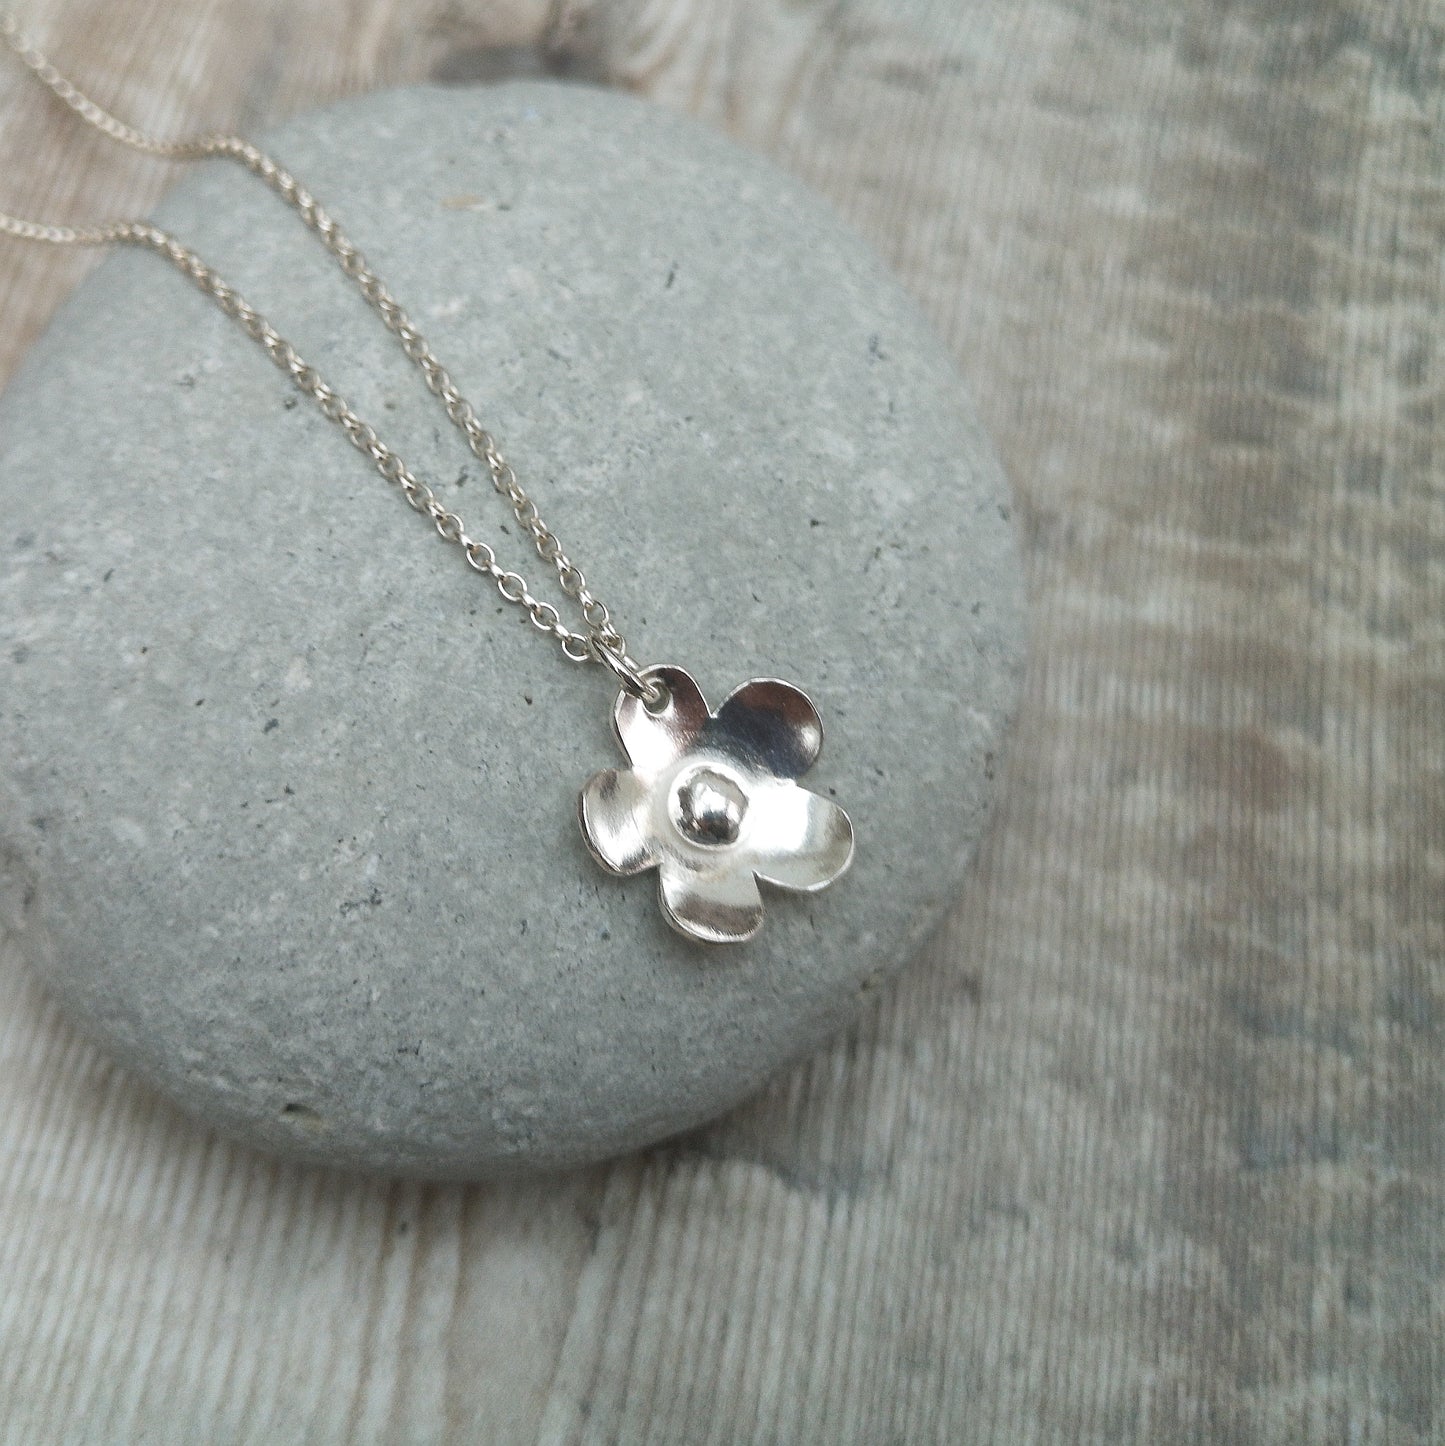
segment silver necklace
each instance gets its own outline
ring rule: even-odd
[[[173,141],[145,135],[102,109],[26,42],[12,17],[0,13],[0,37],[38,80],[84,121],[123,145],[166,160],[225,159],[240,163],[286,203],[327,250],[398,342],[490,478],[578,615],[580,627],[568,627],[557,607],[536,597],[524,577],[500,564],[492,546],[469,535],[463,523],[267,320],[194,251],[147,221],[114,221],[91,227],[50,226],[0,212],[0,233],[17,239],[71,246],[130,245],[154,251],[181,272],[252,338],[298,390],[315,404],[462,556],[574,664],[602,664],[620,685],[613,711],[614,733],[631,766],[600,770],[580,791],[577,808],[583,839],[598,864],[618,877],[658,870],[661,911],[681,934],[704,943],[739,943],[756,936],[764,920],[758,881],[808,894],[826,888],[847,870],[854,852],[854,829],[844,809],[797,783],[819,755],[823,734],[817,710],[802,689],[776,678],[755,678],[734,689],[714,711],[692,677],[679,666],[637,664],[607,606],[595,595],[469,403],[396,299],[327,212],[293,175],[248,140],[224,133]]]

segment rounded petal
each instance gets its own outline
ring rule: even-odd
[[[646,777],[651,777],[677,760],[703,732],[710,720],[707,705],[695,681],[685,670],[667,664],[643,669],[642,677],[660,681],[669,692],[660,710],[654,711],[625,691],[620,692],[614,711],[614,724],[619,741],[635,769]]]
[[[660,895],[663,913],[673,927],[686,936],[705,943],[739,943],[755,937],[763,925],[763,904],[752,870],[746,866],[708,870],[692,869],[679,859],[665,859],[660,870]]]
[[[839,804],[789,782],[767,790],[754,801],[754,808],[766,810],[752,837],[753,865],[759,879],[789,890],[811,892],[823,889],[840,877],[851,864],[854,850],[854,834],[850,818]]]
[[[711,735],[719,746],[735,751],[742,760],[779,778],[796,779],[812,767],[822,747],[823,733],[820,717],[809,696],[791,684],[777,679],[753,679],[736,688],[719,708]]]
[[[659,854],[650,832],[649,789],[631,770],[606,769],[594,775],[580,794],[578,808],[582,833],[589,850],[602,866],[617,875],[634,875],[658,863]]]

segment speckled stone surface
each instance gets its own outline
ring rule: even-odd
[[[714,703],[750,675],[791,678],[818,702],[828,736],[807,785],[846,804],[859,835],[853,871],[817,898],[772,894],[758,941],[712,953],[672,933],[657,910],[653,876],[619,882],[596,869],[576,826],[576,792],[596,769],[623,761],[609,730],[613,689],[601,670],[569,666],[438,539],[224,318],[152,255],[116,254],[81,289],[0,403],[0,909],[77,1024],[190,1112],[273,1153],[353,1168],[455,1179],[579,1163],[645,1144],[719,1114],[836,1031],[941,918],[987,818],[993,762],[1017,696],[1025,626],[1004,481],[945,353],[883,268],[817,200],[712,133],[634,101],[578,87],[532,85],[379,94],[298,119],[272,138],[275,150],[323,197],[427,332],[645,661],[681,663]],[[158,215],[231,278],[511,564],[550,591],[496,498],[389,337],[290,214],[240,171],[216,165],[188,176]]]

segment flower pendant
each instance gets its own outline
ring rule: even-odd
[[[603,770],[592,777],[578,798],[582,836],[595,859],[612,874],[629,877],[657,867],[662,911],[672,926],[689,938],[708,943],[738,943],[753,938],[762,927],[764,911],[758,880],[791,891],[815,892],[827,887],[847,870],[855,848],[851,820],[839,805],[797,785],[821,752],[822,726],[813,703],[800,689],[779,680],[757,678],[740,685],[711,713],[694,679],[680,667],[660,666],[643,669],[642,678],[662,684],[666,696],[654,707],[622,690],[614,707],[614,729],[632,768]]]

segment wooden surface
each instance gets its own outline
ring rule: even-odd
[[[997,823],[947,932],[839,1045],[728,1121],[645,1157],[537,1186],[467,1189],[372,1185],[280,1168],[201,1134],[109,1067],[59,1021],[9,951],[0,969],[0,1442],[1426,1442],[1444,1439],[1445,1043],[1445,359],[1445,5],[1438,0],[648,0],[587,4],[564,0],[28,0],[31,28],[135,119],[168,128],[257,123],[347,91],[432,75],[460,83],[551,71],[620,84],[710,119],[828,193],[895,265],[951,343],[1012,474],[1032,587],[1034,662]],[[105,147],[0,69],[0,197],[52,218],[144,210],[168,173]],[[9,374],[85,262],[12,246],[0,251],[0,378]]]

